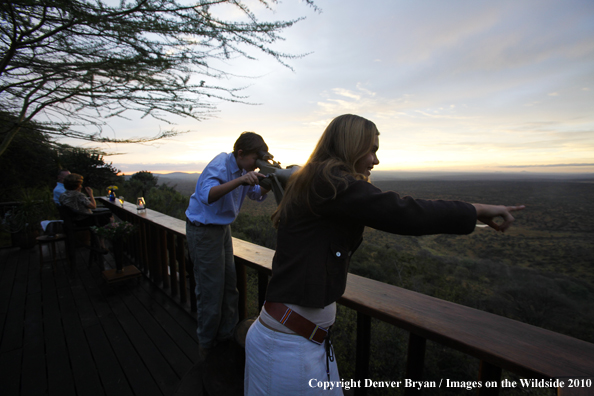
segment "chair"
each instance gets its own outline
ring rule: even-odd
[[[65,241],[67,240],[64,234],[57,234],[53,235],[43,235],[36,238],[37,242],[39,246],[40,266],[40,273],[44,264],[43,249],[43,245],[48,244],[51,250],[52,256],[52,268],[55,273],[56,267],[56,242]],[[67,256],[68,260],[69,258],[68,254]]]
[[[48,245],[48,249],[51,249],[52,259],[52,268],[55,273],[57,260],[56,257],[56,243],[62,241],[65,243],[65,237],[63,229],[63,220],[45,220],[40,223],[43,230],[43,235],[36,237],[36,240],[39,247],[40,267],[40,272],[41,272],[44,264],[43,245]],[[68,256],[66,255],[65,259],[67,260]]]
[[[90,245],[83,244],[83,246],[89,248],[89,265],[91,265],[97,258],[99,266],[103,264],[103,255],[100,247],[98,238],[92,231],[89,225],[80,225],[74,220],[77,214],[69,207],[62,205],[57,206],[60,218],[64,221],[63,225],[66,243],[67,254],[70,261],[71,269],[73,269],[76,263],[77,234],[84,232],[90,232]],[[89,215],[89,218],[93,218],[93,215]]]

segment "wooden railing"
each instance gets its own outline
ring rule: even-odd
[[[478,376],[481,386],[478,390],[479,395],[496,395],[501,388],[502,369],[536,381],[536,387],[556,388],[559,395],[594,395],[594,344],[520,322],[355,275],[349,274],[346,291],[338,303],[357,311],[356,371],[354,380],[362,385],[354,388],[357,395],[365,394],[366,389],[363,385],[369,374],[371,318],[378,319],[409,332],[406,379],[410,381],[422,381],[426,341],[430,340],[479,359]],[[123,208],[103,198],[98,198],[118,217],[138,225],[139,231],[127,247],[137,266],[158,285],[189,311],[195,311],[194,281],[185,245],[185,222],[148,209],[140,215],[133,204],[125,203]],[[233,242],[240,290],[240,318],[246,318],[245,266],[258,271],[258,284],[259,306],[263,303],[275,251],[234,238]],[[416,387],[403,382],[400,387],[406,387],[406,394],[416,393]],[[517,383],[519,389],[523,384]]]

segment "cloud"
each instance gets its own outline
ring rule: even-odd
[[[542,164],[536,165],[538,164],[532,165],[515,165],[499,166],[502,168],[533,168],[538,167],[543,168],[543,167],[547,168],[554,167],[594,167],[594,163],[568,163],[564,164]]]
[[[413,107],[410,95],[405,94],[389,97],[381,96],[377,93],[367,88],[361,83],[357,83],[355,89],[339,88],[335,88],[321,93],[323,100],[317,102],[318,113],[335,116],[348,113],[356,114],[372,118],[377,117],[392,117],[397,118],[406,114],[405,111]]]

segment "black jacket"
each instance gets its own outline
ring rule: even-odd
[[[392,233],[405,235],[452,234],[468,234],[473,232],[476,222],[476,210],[471,204],[457,201],[432,201],[401,197],[395,192],[383,192],[368,182],[348,177],[348,186],[339,186],[337,198],[332,198],[332,191],[319,180],[314,183],[320,196],[314,200],[312,207],[315,214],[308,208],[291,207],[287,218],[279,224],[276,253],[273,260],[272,277],[269,283],[266,299],[272,302],[290,303],[308,307],[321,308],[339,299],[345,291],[350,258],[362,241],[362,234],[365,226]]]

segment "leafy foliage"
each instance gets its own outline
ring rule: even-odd
[[[57,155],[60,168],[67,169],[73,173],[81,174],[84,178],[84,185],[97,189],[103,192],[108,185],[113,184],[120,181],[120,177],[118,176],[119,170],[110,163],[105,163],[103,155],[99,151],[71,147],[61,145]]]
[[[117,196],[124,197],[126,201],[134,203],[137,197],[144,197],[147,207],[175,218],[181,219],[185,219],[185,212],[189,203],[189,196],[179,193],[176,189],[165,184],[158,185],[158,177],[147,171],[141,171],[134,174],[126,181],[122,185],[118,191]]]
[[[244,213],[240,213],[236,219],[231,225],[232,231],[234,237],[248,241],[252,243],[272,249],[276,249],[276,230],[271,225],[270,216],[254,216]]]
[[[74,173],[83,175],[85,185],[101,190],[106,186],[120,180],[117,174],[119,170],[113,167],[112,163],[105,163],[103,154],[97,150],[76,148],[63,144],[57,144],[52,137],[43,132],[36,123],[32,123],[32,127],[24,128],[15,139],[15,144],[10,146],[0,158],[0,167],[2,171],[2,181],[3,187],[0,191],[0,199],[4,201],[15,201],[24,189],[43,189],[52,190],[56,184],[56,177],[59,169],[67,169]],[[0,124],[0,139],[6,136],[8,132],[8,124]],[[10,121],[14,119],[0,112],[0,117]]]
[[[55,186],[57,170],[56,161],[57,155],[52,140],[45,134],[35,128],[23,128],[20,134],[15,139],[13,143],[0,158],[2,189],[0,189],[0,200],[7,201],[16,201],[23,189],[45,186]],[[8,126],[12,122],[10,118],[0,112],[0,140],[8,135]]]
[[[118,221],[116,222],[111,222],[104,226],[100,227],[94,226],[90,228],[100,237],[105,238],[110,240],[117,239],[124,239],[131,235],[137,228],[133,224],[126,221]]]
[[[25,188],[13,199],[19,203],[8,211],[2,220],[2,228],[7,231],[13,233],[23,231],[27,232],[32,231],[41,231],[41,221],[55,218],[56,213],[55,204],[53,203],[51,194],[48,189],[38,188]]]
[[[171,216],[185,221],[185,212],[189,204],[189,197],[178,193],[175,189],[164,184],[163,184],[158,187],[151,189],[146,200],[147,206],[153,209],[164,213],[166,212]]]
[[[132,195],[137,196],[146,197],[147,193],[153,188],[157,187],[158,183],[158,177],[154,176],[151,172],[147,171],[140,171],[133,174],[127,182],[126,184],[128,189],[130,189],[135,193]]]

